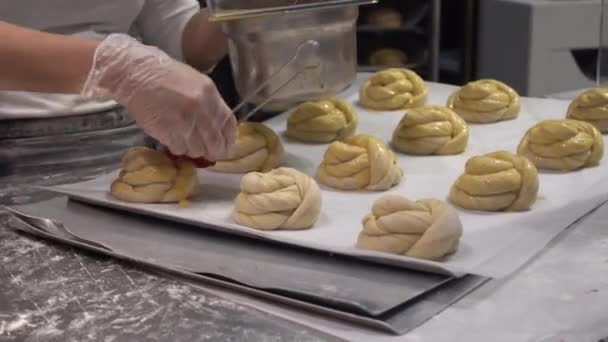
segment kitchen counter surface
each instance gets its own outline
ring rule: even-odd
[[[355,327],[304,312],[213,287],[193,285],[144,271],[137,267],[26,236],[9,229],[0,214],[0,341],[303,341],[333,341],[337,340],[386,342],[449,341],[526,341],[597,342],[608,335],[608,309],[608,205],[605,205],[562,234],[544,251],[524,268],[507,279],[494,280],[407,335],[397,337]],[[50,195],[31,186],[70,183],[93,177],[114,167],[55,173],[24,175],[0,178],[0,204],[19,204],[49,199]]]
[[[493,280],[405,336],[390,336],[363,329],[359,329],[340,322],[317,318],[305,312],[269,304],[234,293],[221,292],[224,297],[247,302],[269,312],[310,326],[351,341],[398,342],[451,342],[456,341],[481,342],[608,342],[608,205],[604,205],[556,238],[544,251],[520,270],[507,278]]]
[[[334,341],[339,340],[327,334],[219,296],[177,280],[144,271],[133,265],[86,253],[18,233],[6,226],[6,217],[0,213],[0,341],[105,341],[109,342],[130,341]],[[75,173],[71,171],[48,174],[34,174],[0,178],[0,204],[20,204],[48,199],[52,195],[40,191],[30,185],[49,185],[73,182],[95,176],[108,168],[93,168]]]

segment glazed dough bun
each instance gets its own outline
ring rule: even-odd
[[[566,119],[564,120],[544,120],[528,130],[518,147],[518,153],[528,158],[540,169],[545,169],[565,171],[569,171],[597,165],[603,157],[604,147],[603,137],[597,128],[592,124],[576,120]]]
[[[289,116],[287,124],[287,136],[300,141],[324,143],[345,139],[355,134],[358,122],[358,117],[351,105],[341,99],[335,98],[330,98],[323,100],[306,102],[297,107]]]
[[[428,91],[428,87],[422,78],[412,70],[400,68],[391,68],[377,72],[365,82],[360,91],[360,102],[366,108],[374,110],[399,110],[417,107],[423,105],[427,99]]]
[[[453,203],[465,209],[487,211],[522,211],[530,209],[537,199],[539,187],[539,179],[537,169],[526,157],[503,151],[499,151],[469,159],[465,167],[465,173],[456,180],[451,189],[450,198]]]
[[[567,115],[568,118],[587,122],[592,124],[603,133],[608,133],[608,87],[602,88],[595,88],[587,90],[581,94],[570,104]]]
[[[446,107],[436,106],[424,106],[409,110],[400,122],[393,134],[392,144],[396,150],[405,153],[417,155],[449,155],[458,154],[464,152],[467,146],[469,138],[469,126],[463,119],[450,109]]]
[[[229,173],[245,173],[255,171],[267,172],[277,167],[284,156],[284,148],[278,136],[273,130],[261,123],[246,122],[239,124],[237,138],[235,143],[229,151],[228,155],[222,160],[217,161],[215,166],[210,169],[215,171]]]
[[[125,154],[122,161],[122,169],[117,180],[111,184],[111,194],[122,201],[138,203],[166,203],[179,202],[183,204],[187,204],[186,200],[194,194],[199,184],[196,169],[193,163],[185,161],[172,161],[165,153],[144,147],[136,147],[128,150]]]
[[[516,119],[520,111],[520,97],[513,89],[504,83],[491,79],[483,79],[477,81],[471,82],[454,92],[448,99],[447,106],[453,110],[469,123],[491,123],[506,120]]]

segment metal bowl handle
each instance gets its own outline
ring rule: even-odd
[[[212,16],[210,18],[211,21],[223,21],[244,19],[248,18],[272,15],[278,15],[298,11],[322,9],[323,8],[334,8],[346,6],[358,6],[378,3],[380,0],[323,0],[309,1],[305,3],[299,3],[295,0],[290,3],[286,2],[286,4],[278,6],[257,8],[244,9],[221,8],[212,0],[207,0],[208,7],[213,11]]]

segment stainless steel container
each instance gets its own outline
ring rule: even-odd
[[[129,116],[124,108],[118,107],[107,111],[96,113],[50,118],[14,120],[0,120],[0,183],[4,176],[19,175],[25,177],[36,175],[40,177],[58,172],[70,172],[74,169],[118,167],[125,150],[131,146],[151,146],[151,141]]]
[[[294,58],[297,47],[304,42],[312,40],[319,42],[320,67],[305,71],[279,91],[262,109],[266,111],[281,111],[290,109],[299,102],[325,96],[342,90],[352,84],[357,73],[356,22],[359,13],[357,5],[283,12],[279,15],[268,15],[227,21],[223,23],[224,31],[229,38],[229,49],[237,91],[241,97],[245,97],[272,77],[272,81],[253,99],[251,104],[259,105],[297,72],[297,64],[280,69]]]

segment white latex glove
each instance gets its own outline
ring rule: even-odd
[[[90,97],[108,97],[125,106],[132,117],[145,132],[167,147],[174,154],[197,158],[203,157],[213,161],[225,156],[236,137],[237,123],[233,114],[223,100],[212,80],[189,66],[174,60],[157,48],[144,45],[129,36],[120,34],[112,34],[102,41],[96,50],[92,68],[81,94]]]

